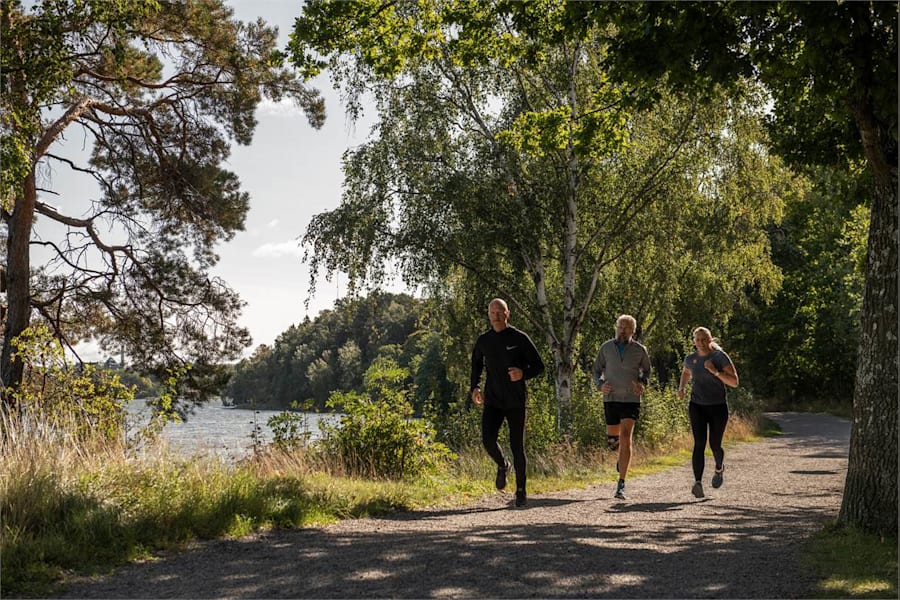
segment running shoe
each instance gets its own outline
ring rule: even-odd
[[[691,491],[693,495],[697,498],[701,498],[705,497],[701,481],[696,481],[693,486]]]
[[[720,470],[715,470],[714,474],[712,478],[711,483],[713,488],[720,488],[723,484],[724,480],[723,476],[724,472],[724,464]]]
[[[515,504],[514,502],[515,507],[520,508],[527,506],[527,498],[525,490],[517,490],[515,496]]]
[[[627,499],[625,492],[625,481],[620,479],[617,485],[617,489],[614,497],[618,499],[623,499],[621,500]]]
[[[502,490],[506,488],[507,482],[507,478],[508,472],[510,468],[510,464],[508,460],[505,460],[504,466],[498,467],[497,471],[495,484],[497,490]]]

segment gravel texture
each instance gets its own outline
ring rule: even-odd
[[[614,484],[530,497],[527,509],[511,508],[511,493],[499,493],[465,508],[413,511],[380,518],[351,520],[324,527],[270,532],[244,539],[200,543],[185,552],[163,554],[154,560],[129,565],[104,578],[76,582],[66,592],[66,598],[761,598],[796,598],[809,594],[813,580],[797,560],[800,545],[838,513],[846,471],[850,422],[820,414],[772,413],[785,435],[726,448],[725,486],[717,490],[711,487],[712,461],[708,456],[704,484],[707,498],[697,500],[689,493],[693,480],[689,464],[627,482],[627,501],[613,500]]]

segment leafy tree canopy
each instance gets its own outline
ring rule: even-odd
[[[262,21],[241,24],[221,0],[134,2],[122,0],[43,0],[26,8],[17,0],[2,0],[2,100],[2,217],[6,232],[5,267],[9,302],[2,359],[2,383],[13,388],[21,378],[22,364],[13,355],[9,341],[27,328],[34,314],[51,326],[55,336],[70,347],[94,335],[111,350],[124,349],[134,363],[161,372],[165,364],[191,362],[198,376],[208,364],[233,356],[250,341],[247,332],[235,323],[242,303],[226,283],[208,273],[218,259],[214,246],[242,229],[249,201],[236,175],[221,167],[229,154],[229,141],[249,145],[256,123],[254,112],[261,99],[291,99],[306,111],[311,126],[320,127],[325,116],[322,98],[281,63],[276,47],[277,32]],[[61,168],[94,180],[99,188],[95,197],[76,197],[55,185],[53,173]],[[73,155],[63,141],[80,139],[91,151],[87,162]]]
[[[735,86],[742,94],[710,91],[716,102],[699,102],[661,87],[648,91],[611,82],[608,72],[609,33],[601,27],[584,28],[576,38],[550,35],[566,25],[567,13],[563,4],[546,3],[547,12],[516,20],[511,6],[453,3],[379,5],[380,11],[313,3],[294,31],[295,60],[303,61],[308,49],[331,55],[329,65],[351,97],[365,90],[373,95],[380,118],[371,142],[346,155],[345,194],[338,209],[315,216],[306,234],[313,270],[344,271],[354,280],[380,281],[385,261],[398,261],[406,281],[438,288],[458,274],[479,282],[492,294],[505,296],[533,334],[545,340],[554,366],[560,405],[568,405],[580,334],[587,319],[611,323],[616,312],[638,312],[645,334],[678,335],[691,294],[704,293],[705,318],[727,318],[750,284],[771,297],[780,277],[769,261],[765,227],[780,217],[781,204],[793,186],[791,175],[767,153],[758,107],[765,101],[752,86]],[[401,61],[381,62],[384,38],[372,32],[430,31],[434,34],[407,48]],[[530,27],[540,30],[534,39],[522,33]],[[609,331],[605,324],[590,332]]]
[[[719,83],[731,87],[751,77],[763,83],[774,100],[770,134],[780,153],[796,166],[851,165],[864,159],[873,183],[865,283],[854,394],[854,436],[841,521],[879,532],[897,532],[897,300],[898,248],[897,4],[892,2],[680,2],[580,3],[551,0],[523,3],[500,0],[489,3],[432,0],[401,2],[361,1],[348,9],[333,1],[310,2],[295,27],[291,50],[294,61],[310,70],[330,63],[339,78],[349,78],[352,104],[372,78],[358,75],[361,66],[376,74],[376,79],[393,78],[411,66],[441,58],[457,66],[520,60],[541,63],[545,47],[574,44],[597,31],[609,39],[606,68],[613,80],[652,90],[664,76],[667,87],[709,94]],[[340,56],[351,56],[356,70],[341,67]],[[874,487],[868,474],[883,474]]]

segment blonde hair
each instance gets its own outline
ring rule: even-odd
[[[637,323],[636,319],[632,316],[627,314],[623,314],[618,317],[616,321],[616,325],[618,325],[624,321],[628,322],[632,325],[632,329],[636,331],[637,327]]]
[[[705,327],[696,327],[692,332],[692,337],[696,336],[697,333],[701,333],[705,338],[709,340],[709,344],[712,349],[717,350],[722,350],[721,346],[719,345],[717,340],[712,335],[709,329]]]

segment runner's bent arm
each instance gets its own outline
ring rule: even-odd
[[[601,377],[605,369],[605,357],[602,350],[602,344],[601,347],[593,366],[593,379],[595,384],[598,389],[601,387],[603,382]]]
[[[484,367],[484,356],[480,346],[479,341],[476,341],[472,354],[471,361],[470,384],[470,394],[475,388],[479,388],[481,377]]]
[[[525,334],[525,357],[528,363],[522,370],[524,379],[530,379],[539,375],[546,369],[538,351],[529,337]]]
[[[679,384],[677,393],[680,398],[684,396],[687,383],[691,380],[692,376],[692,372],[685,366],[682,371]]]
[[[645,386],[649,384],[650,373],[651,369],[651,365],[648,352],[644,349],[643,349],[641,361],[640,366],[640,370],[639,381]]]

